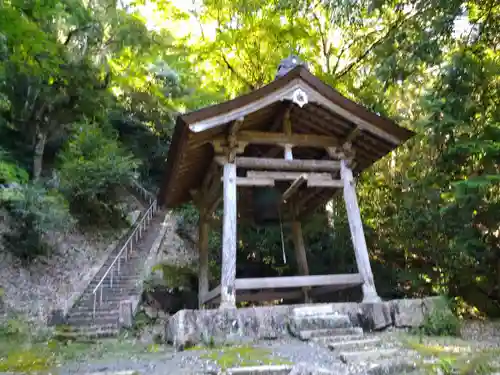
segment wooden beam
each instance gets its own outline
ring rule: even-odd
[[[237,177],[236,182],[237,186],[272,186],[276,185],[274,179],[262,177],[263,178],[243,177]]]
[[[321,179],[308,179],[307,182],[307,187],[309,188],[313,187],[322,188],[342,188],[343,186],[343,181],[341,180],[337,180],[329,179],[331,180]]]
[[[332,178],[330,173],[310,173],[292,172],[270,171],[263,171],[247,170],[247,177],[258,178],[270,178],[274,180],[279,180],[283,181],[290,180],[295,180],[303,175],[308,179],[318,179],[331,180]]]
[[[302,291],[298,290],[286,291],[282,291],[262,290],[254,293],[245,291],[239,292],[237,290],[236,299],[237,302],[260,302],[280,300],[300,299],[302,296]],[[220,299],[219,297],[215,297],[211,302],[216,304]]]
[[[361,134],[361,128],[357,126],[351,131],[343,141],[343,145],[347,144],[348,143],[352,143],[357,136]]]
[[[236,286],[237,290],[268,289],[277,288],[298,288],[311,286],[336,285],[351,286],[361,285],[364,281],[359,273],[354,274],[319,275],[305,276],[294,276],[276,277],[254,278],[242,278],[236,279]]]
[[[318,148],[335,147],[339,146],[337,138],[328,136],[313,134],[288,134],[281,132],[244,131],[240,131],[236,135],[238,141],[243,143],[263,145],[290,145],[294,147],[314,147]],[[216,137],[212,142],[218,142],[222,145],[228,141],[223,137]]]
[[[292,80],[274,91],[256,100],[247,103],[239,107],[215,116],[190,123],[189,127],[194,133],[201,132],[216,127],[221,126],[244,116],[248,115],[277,102],[284,100],[289,100],[293,98],[295,93],[300,89],[307,95],[309,103],[315,103],[322,106],[355,124],[367,131],[387,140],[395,145],[400,144],[400,138],[389,131],[381,129],[380,127],[371,123],[372,120],[364,120],[370,112],[362,110],[364,113],[360,118],[352,109],[347,109],[324,96],[306,83],[302,79],[298,78]]]
[[[213,202],[208,205],[207,208],[207,213],[210,214],[214,213],[215,209],[216,210],[220,203],[222,199],[223,198],[219,195],[213,201]]]
[[[236,157],[235,160],[236,166],[245,168],[262,169],[287,170],[319,171],[335,171],[340,169],[340,162],[328,160],[301,160],[297,159],[293,160],[275,159],[251,157]],[[223,164],[226,159],[217,157],[215,159],[218,164]]]
[[[211,215],[215,210],[222,199],[221,194],[222,181],[220,177],[221,172],[216,163],[214,163],[217,167],[214,169],[212,179],[210,184],[207,189],[203,191],[203,197],[205,201],[205,210],[208,215]]]
[[[306,177],[307,178],[305,174],[301,174],[295,181],[294,180],[288,189],[283,193],[282,198],[282,202],[286,202],[306,181]]]
[[[217,297],[219,297],[221,293],[221,286],[219,285],[210,291],[204,294],[201,298],[204,304],[210,302]]]

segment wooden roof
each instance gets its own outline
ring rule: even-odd
[[[356,168],[354,172],[360,172],[413,136],[414,133],[348,99],[313,75],[304,66],[298,66],[283,76],[263,87],[229,101],[178,116],[168,156],[165,173],[158,199],[160,204],[172,208],[191,201],[190,190],[199,188],[213,160],[214,151],[210,141],[215,137],[226,134],[230,125],[236,120],[244,118],[239,130],[280,131],[285,109],[290,108],[290,117],[293,133],[314,134],[335,137],[341,145],[356,128],[360,132],[352,141],[352,146],[355,151]],[[244,156],[282,157],[283,153],[282,147],[250,144],[246,147]],[[313,208],[328,201],[333,195],[332,189],[314,188],[307,192],[307,206]],[[295,159],[319,159],[327,157],[326,150],[319,148],[293,148]],[[298,88],[308,96],[308,103],[301,107],[291,101],[291,96]],[[239,203],[252,202],[240,196]],[[252,189],[240,188],[246,195]]]

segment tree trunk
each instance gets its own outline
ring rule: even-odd
[[[43,132],[38,131],[35,137],[33,157],[33,161],[32,180],[37,181],[40,177],[42,171],[44,151],[46,143],[47,135]]]

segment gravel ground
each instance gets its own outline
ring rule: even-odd
[[[61,367],[58,371],[59,375],[69,375],[99,372],[114,372],[130,370],[149,375],[163,375],[167,374],[178,375],[184,375],[205,374],[216,370],[220,367],[213,360],[202,358],[208,352],[204,350],[191,350],[175,353],[172,348],[159,353],[151,353],[125,357],[121,355],[117,357],[94,360],[90,362],[75,363]],[[353,374],[367,368],[367,365],[352,364],[344,365],[337,356],[324,346],[313,343],[306,343],[291,339],[260,343],[254,348],[261,348],[271,353],[278,364],[289,363],[293,364],[304,363],[315,367],[329,370],[336,374],[341,375]]]
[[[163,347],[160,352],[152,353],[131,354],[127,352],[105,354],[105,359],[95,359],[78,362],[62,366],[58,371],[58,375],[65,375],[86,374],[100,372],[136,371],[141,375],[188,375],[216,373],[219,366],[213,359],[203,358],[208,354],[215,351],[197,350],[190,350],[182,352],[175,352],[171,347]],[[368,374],[374,375],[403,374],[402,370],[388,366],[398,359],[403,361],[409,358],[418,357],[402,347],[400,333],[388,332],[373,335],[380,338],[381,342],[376,345],[376,349],[382,349],[400,347],[399,355],[377,361],[383,366],[375,368],[368,363],[356,361],[344,365],[338,356],[323,345],[311,342],[306,343],[292,339],[263,342],[253,346],[270,352],[278,364],[289,363],[295,364],[304,363],[317,368],[327,369],[337,375]],[[465,349],[500,347],[500,336],[499,325],[493,325],[487,328],[468,327],[469,336],[465,335],[469,340],[450,338],[424,338],[423,344],[461,347]],[[365,338],[373,336],[366,333]],[[486,330],[488,334],[481,336]],[[473,336],[476,340],[470,340]]]

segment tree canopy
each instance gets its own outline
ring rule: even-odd
[[[308,63],[310,71],[348,97],[379,113],[385,114],[418,133],[416,137],[362,174],[357,186],[376,283],[383,297],[445,293],[455,298],[465,313],[500,316],[500,5],[495,0],[207,0],[194,2],[159,0],[118,1],[102,0],[54,0],[50,1],[0,0],[0,185],[0,203],[20,224],[18,232],[36,235],[11,237],[6,242],[31,240],[45,229],[71,222],[65,219],[69,214],[82,224],[90,213],[115,216],[114,187],[134,179],[138,172],[141,182],[154,189],[158,185],[177,114],[235,97],[272,81],[280,60],[293,53]],[[311,273],[355,268],[342,202],[332,202],[332,209],[320,213],[306,228]],[[241,228],[239,250],[240,264],[246,264],[249,253],[259,248],[259,261],[282,273],[295,273],[295,263],[282,264],[279,232],[274,228]],[[34,246],[22,245],[21,257],[37,257],[38,239]],[[212,233],[213,259],[218,257],[219,232]],[[48,204],[52,209],[41,215]],[[285,229],[285,242],[291,241]]]

